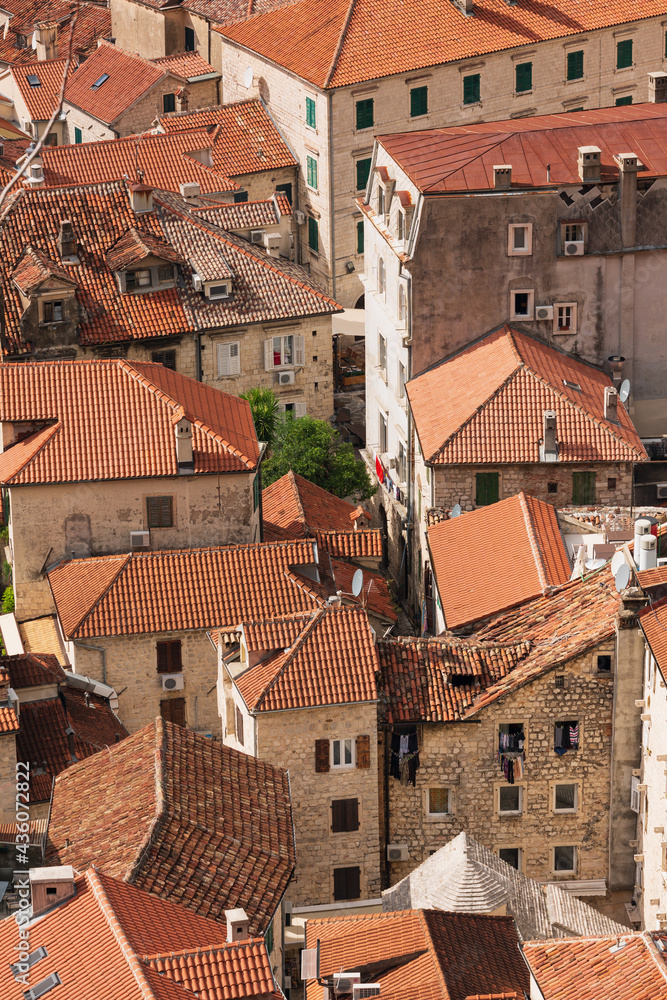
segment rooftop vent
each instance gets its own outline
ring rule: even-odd
[[[30,164],[30,172],[26,182],[31,188],[42,187],[44,184],[44,175],[43,166],[41,160],[38,158]]]
[[[29,870],[29,874],[31,889],[33,917],[36,917],[49,910],[54,906],[62,901],[70,898],[75,894],[74,881],[74,872],[71,865],[42,868],[33,868]]]
[[[182,197],[187,201],[195,200],[199,198],[200,194],[200,185],[195,182],[191,182],[187,183],[180,183],[179,189]]]
[[[246,940],[249,936],[249,920],[244,908],[237,908],[224,911],[227,925],[227,943],[240,940]]]
[[[540,460],[544,462],[553,462],[557,461],[558,456],[556,436],[556,429],[557,415],[555,411],[551,410],[545,410],[543,415],[544,421],[543,441],[540,450]]]
[[[153,211],[153,190],[150,186],[139,183],[129,185],[131,209],[137,214]]]
[[[60,230],[58,238],[58,247],[61,260],[67,261],[76,256],[77,252],[77,244],[71,221],[67,219],[62,219],[60,226]]]
[[[578,172],[580,180],[585,183],[596,183],[600,182],[601,176],[601,152],[600,148],[593,146],[584,146],[578,148]]]
[[[613,386],[606,386],[604,390],[604,416],[605,420],[616,423],[618,422],[617,412],[618,394],[616,390]]]
[[[177,462],[179,474],[190,474],[194,472],[193,443],[192,425],[190,421],[187,417],[183,417],[177,423],[175,429]]]
[[[494,179],[494,188],[499,190],[508,189],[511,187],[512,179],[512,165],[502,164],[504,165],[493,165]]]
[[[663,103],[667,102],[667,73],[660,71],[648,73],[648,100],[652,103]]]
[[[96,90],[100,88],[109,78],[108,74],[104,73],[91,85],[91,89]]]
[[[23,993],[25,1000],[38,1000],[62,982],[57,972],[54,972],[39,982]]]
[[[27,74],[27,81],[32,88],[41,87],[41,82],[39,78],[36,74]]]

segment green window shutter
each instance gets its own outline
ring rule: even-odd
[[[463,78],[463,104],[471,104],[479,102],[481,90],[480,85],[480,74],[472,74]]]
[[[573,472],[573,483],[572,502],[575,504],[591,504],[596,502],[596,472]]]
[[[316,190],[318,186],[318,167],[317,162],[313,157],[307,156],[307,185],[311,188]]]
[[[364,221],[357,222],[357,254],[364,254]]]
[[[617,59],[616,68],[619,69],[631,67],[633,63],[633,39],[625,39],[617,43]]]
[[[579,79],[583,77],[584,54],[583,50],[579,51],[571,52],[567,54],[567,79],[572,80]]]
[[[82,131],[79,127],[75,127],[75,144],[81,144],[82,142]]]
[[[365,190],[370,172],[371,166],[371,158],[367,158],[356,161],[356,191]]]
[[[315,100],[309,97],[306,97],[306,124],[312,128],[316,128],[316,109]]]
[[[532,62],[519,64],[515,68],[516,86],[515,88],[517,93],[528,91],[532,90]]]
[[[259,481],[259,475],[256,475],[253,481],[253,511],[256,511],[259,505],[260,496]]]
[[[428,110],[428,89],[426,85],[422,87],[414,88],[410,91],[410,117],[416,117],[421,116],[426,114]]]
[[[372,127],[374,124],[374,100],[371,98],[367,99],[356,101],[356,128],[359,130]]]
[[[625,96],[617,98],[615,102],[615,106],[620,106],[631,105],[633,101],[632,95],[627,95],[629,96]]]
[[[476,506],[486,506],[494,503],[499,500],[499,473],[492,472],[490,473],[476,473]]]
[[[309,248],[315,252],[319,252],[319,228],[317,220],[312,217],[309,217],[308,222],[308,240]]]

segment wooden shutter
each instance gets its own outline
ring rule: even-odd
[[[160,713],[162,718],[166,721],[185,727],[185,698],[173,698],[160,701]]]
[[[358,899],[360,895],[360,867],[353,867],[334,869],[334,900],[343,900]]]
[[[273,371],[274,367],[273,350],[273,338],[268,338],[264,343],[265,371]]]
[[[233,342],[218,345],[218,374],[223,377],[238,374],[240,373],[240,347],[239,342]]]
[[[164,642],[157,642],[157,669],[158,673],[166,673],[170,672],[169,667],[169,662],[168,643]]]
[[[306,402],[294,402],[294,417],[298,418],[306,416]]]
[[[334,800],[332,803],[332,820],[331,827],[333,833],[346,831],[346,804],[347,800]]]
[[[157,642],[157,669],[158,673],[173,673],[182,671],[181,640]]]
[[[484,506],[492,504],[499,500],[499,473],[476,473],[476,506]]]
[[[353,798],[345,800],[346,807],[345,824],[346,831],[351,832],[357,831],[359,827],[358,808],[358,799]]]
[[[244,743],[244,722],[243,715],[241,711],[237,705],[236,710],[236,737],[238,742]]]
[[[328,772],[330,768],[329,761],[329,739],[319,739],[315,741],[315,769],[317,773],[321,773]]]
[[[305,341],[303,336],[294,336],[293,340],[294,350],[294,366],[301,367],[305,366]]]
[[[573,472],[573,493],[572,502],[576,504],[591,504],[595,503],[596,493],[596,472]]]
[[[370,735],[361,735],[356,738],[356,767],[360,769],[370,768]]]

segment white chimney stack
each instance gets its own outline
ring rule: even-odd
[[[634,527],[634,544],[633,555],[636,566],[639,566],[640,555],[641,539],[651,533],[651,522],[646,518],[639,518],[635,520]]]
[[[578,171],[580,180],[585,183],[599,183],[601,179],[601,151],[599,147],[591,146],[578,147]]]
[[[249,919],[243,907],[224,911],[227,925],[227,942],[229,943],[240,940],[246,940],[249,936]]]
[[[176,448],[176,454],[179,474],[191,474],[194,470],[193,445],[192,423],[186,417],[182,417],[175,426]]]
[[[611,422],[616,423],[618,422],[617,412],[618,394],[616,390],[613,386],[606,386],[604,390],[604,419]]]

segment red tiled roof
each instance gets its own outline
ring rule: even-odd
[[[579,1000],[667,1000],[667,977],[662,959],[648,935],[629,934],[623,938],[611,938],[582,938],[527,942],[522,945],[523,953],[535,978],[544,1000],[571,1000],[574,993]]]
[[[206,629],[233,630],[239,622],[257,620],[283,614],[317,609],[324,603],[304,576],[300,578],[289,569],[314,562],[313,542],[305,540],[275,544],[251,544],[217,548],[154,552],[71,560],[60,564],[49,573],[49,581],[63,630],[68,639],[105,635],[122,635]]]
[[[7,31],[0,38],[0,62],[13,65],[35,62],[35,51],[30,44],[22,48],[16,46],[17,33],[28,37],[32,35],[36,24],[45,20],[58,22],[58,50],[63,55],[67,53],[72,28],[73,16],[76,12],[76,24],[74,28],[73,55],[78,58],[96,50],[98,39],[109,35],[111,31],[111,17],[109,8],[94,3],[78,2],[71,0],[3,0],[3,9],[11,14]]]
[[[343,971],[362,971],[362,982],[379,982],[384,1000],[402,1000],[409,995],[423,1000],[466,1000],[476,993],[488,994],[517,993],[522,997],[529,988],[529,973],[521,956],[513,917],[481,914],[450,913],[431,910],[403,910],[357,916],[308,920],[306,926],[306,947],[314,947],[316,939],[320,940],[320,968],[322,977]],[[315,1000],[319,987],[311,980],[307,993],[308,1000]]]
[[[76,284],[72,274],[32,247],[28,245],[11,275],[12,280],[24,295],[29,296],[39,289],[43,283],[52,279],[71,285]]]
[[[331,555],[349,559],[371,558],[382,558],[382,537],[379,529],[359,529],[361,530],[333,531],[316,531],[315,536],[319,546],[328,551]]]
[[[222,204],[211,208],[201,207],[192,209],[194,214],[227,231],[239,231],[262,227],[275,226],[282,216],[292,216],[292,208],[286,196],[281,194],[276,194],[270,198],[263,200],[229,204]]]
[[[382,136],[377,139],[391,156],[396,160],[418,188],[427,194],[487,190],[494,188],[493,164],[512,164],[512,187],[518,189],[529,187],[548,188],[581,183],[578,172],[578,147],[594,144],[601,149],[602,181],[616,183],[620,170],[612,157],[622,151],[637,153],[643,167],[638,177],[667,176],[667,109],[661,104],[635,105],[531,117],[504,121],[452,126],[447,128]],[[550,167],[550,182],[546,183],[547,163]]]
[[[378,664],[373,637],[365,612],[361,609],[329,608],[314,612],[307,623],[300,622],[301,630],[288,649],[248,669],[234,680],[249,709],[256,711],[277,711],[318,706],[373,701],[377,699],[375,676]]]
[[[65,683],[66,675],[57,658],[52,654],[24,653],[10,656],[0,656],[0,669],[8,673],[10,686],[17,691],[29,687]]]
[[[65,64],[65,58],[20,64],[13,64],[10,69],[17,87],[33,121],[48,121],[56,106],[62,83]],[[34,74],[40,80],[40,86],[30,86],[27,77]],[[70,74],[74,71],[71,67]]]
[[[158,718],[153,723],[102,754],[90,758],[61,773],[55,781],[47,848],[47,863],[71,864],[80,870],[94,863],[106,873],[212,919],[224,920],[224,910],[243,906],[249,916],[251,933],[265,932],[283,895],[294,868],[295,856],[288,776],[286,772]],[[143,954],[165,953],[166,948],[154,945]]]
[[[230,23],[247,18],[290,2],[292,0],[183,0],[181,6],[186,10],[217,23]],[[150,4],[157,0],[143,0]]]
[[[196,51],[187,51],[173,54],[151,60],[155,64],[163,69],[164,71],[188,80],[207,75],[221,75]]]
[[[556,0],[546,8],[539,0],[524,0],[508,14],[505,0],[474,0],[474,16],[466,17],[454,3],[437,0],[406,0],[398,6],[390,0],[301,0],[237,24],[216,29],[225,37],[322,88],[334,88],[506,50],[638,20],[664,16],[667,6],[662,0],[645,0],[638,6],[629,6],[621,0],[610,0],[603,7],[589,0]]]
[[[655,587],[667,584],[667,565],[637,572],[636,577],[641,587],[646,590]]]
[[[549,587],[565,583],[570,579],[571,568],[566,548],[560,532],[557,513],[552,505],[521,493],[493,504],[431,526],[428,530],[429,547],[447,629],[453,629],[547,592]]]
[[[557,423],[558,459],[563,462],[647,461],[647,454],[624,406],[618,405],[618,425],[604,419],[604,388],[612,383],[603,372],[506,324],[408,381],[406,388],[425,460],[436,465],[526,463],[539,462],[544,409],[555,410]],[[581,388],[566,387],[566,380]]]
[[[353,505],[290,470],[284,476],[262,490],[262,511],[265,537],[270,540],[308,536],[317,533],[353,534],[350,516],[356,509]],[[336,555],[347,555],[347,551],[333,551],[346,543],[332,538],[332,553]],[[380,536],[380,532],[361,532],[367,536]],[[381,550],[362,554],[381,555]],[[371,542],[370,548],[375,549],[375,543]],[[326,542],[324,535],[322,541]]]
[[[363,568],[362,590],[359,597],[354,597],[352,590],[353,578],[359,567],[352,563],[331,557],[329,560],[332,572],[335,590],[344,592],[344,604],[361,605],[371,613],[387,621],[396,622],[398,618],[387,581],[380,573],[373,572],[367,568]],[[319,564],[322,569],[322,557]]]
[[[652,603],[640,612],[639,617],[640,625],[656,661],[663,675],[667,678],[667,596],[656,603]]]
[[[148,257],[153,256],[175,263],[183,263],[183,258],[168,243],[151,233],[132,227],[107,251],[106,260],[109,267],[115,270],[123,270],[136,264]]]
[[[68,82],[65,97],[66,103],[73,105],[88,114],[109,125],[117,121],[127,109],[167,76],[167,71],[135,53],[126,52],[109,43],[103,43],[77,70]],[[97,87],[93,87],[104,74],[109,77]]]
[[[0,734],[16,733],[19,729],[19,719],[14,709],[8,706],[0,705]]]
[[[111,360],[8,364],[0,365],[0,422],[44,422],[47,426],[0,454],[0,481],[6,485],[172,476],[178,475],[174,433],[175,425],[185,414],[192,422],[194,462],[194,474],[252,471],[256,467],[259,451],[249,405],[243,400],[169,370],[159,364]],[[141,429],[141,443],[126,428]],[[107,419],[112,412],[117,419]]]

